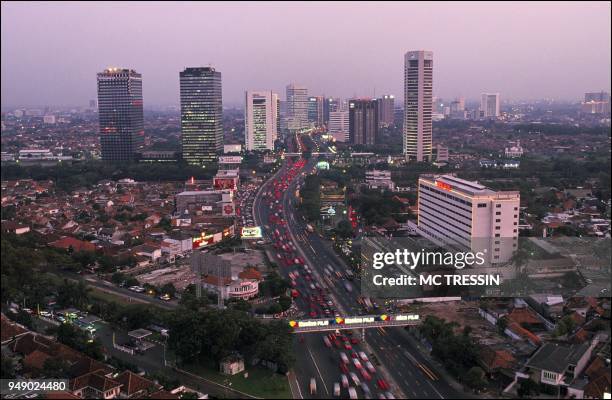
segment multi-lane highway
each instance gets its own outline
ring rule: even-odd
[[[301,334],[295,342],[295,352],[297,359],[292,382],[292,390],[294,397],[304,398],[333,397],[335,383],[341,383],[341,397],[349,397],[347,385],[342,385],[341,373],[345,375],[359,397],[370,397],[447,398],[460,397],[410,343],[403,328],[370,329],[365,332],[365,344],[362,340],[361,332],[355,331],[344,337],[328,337],[329,344],[324,342],[325,333]],[[330,245],[317,234],[306,229],[306,224],[296,211],[295,189],[303,183],[304,177],[313,171],[316,161],[315,157],[302,165],[289,167],[290,161],[260,189],[254,203],[254,215],[257,223],[265,228],[264,232],[275,246],[273,250],[282,274],[293,282],[294,288],[299,294],[295,300],[300,311],[310,317],[324,317],[337,315],[348,316],[362,314],[362,309],[359,303],[359,282],[347,280],[347,266],[334,252]],[[352,361],[352,357],[359,359],[359,352],[363,352],[371,365],[371,373],[364,374],[366,367]],[[311,381],[313,377],[316,382],[316,393],[311,393]],[[349,362],[343,364],[341,352],[347,355]],[[367,387],[363,388],[358,383],[366,383]],[[353,382],[352,373],[358,379]]]

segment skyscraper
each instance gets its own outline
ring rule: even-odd
[[[306,87],[296,85],[292,83],[286,87],[287,115],[287,128],[290,130],[299,130],[308,127],[308,91]]]
[[[405,54],[404,85],[404,153],[407,159],[419,161],[431,161],[432,157],[432,104],[433,82],[433,51],[409,51]]]
[[[496,118],[500,116],[500,100],[499,93],[482,93],[481,98],[481,105],[480,110],[484,118]]]
[[[338,106],[333,108],[329,113],[328,130],[328,134],[332,135],[336,141],[341,142],[347,142],[349,139],[349,112],[346,107],[342,107],[338,99]]]
[[[378,101],[375,99],[354,99],[349,101],[349,136],[351,144],[357,144],[372,145],[376,143],[376,139],[378,135],[378,127],[379,123],[378,116]]]
[[[246,149],[250,151],[255,150],[274,150],[274,141],[277,137],[278,121],[278,95],[270,91],[247,91],[245,97],[245,141]]]
[[[318,127],[323,125],[324,109],[324,97],[320,96],[312,96],[308,98],[308,122],[314,126]]]
[[[189,67],[180,73],[181,128],[183,157],[189,164],[202,165],[217,161],[217,153],[223,151],[222,102],[222,94],[221,73],[210,67]]]
[[[101,150],[103,161],[120,162],[134,161],[138,152],[143,148],[144,142],[143,102],[142,91],[142,75],[133,70],[120,68],[108,68],[97,74],[98,110]]]
[[[388,127],[389,126],[394,125],[394,95],[384,95],[378,99],[379,111],[378,110],[379,118],[379,122],[380,126]]]
[[[339,110],[340,106],[340,99],[336,98],[330,98],[325,98],[324,101],[323,111],[324,115],[324,122],[326,125],[329,123],[330,117],[330,112],[336,111]]]

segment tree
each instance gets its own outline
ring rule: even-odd
[[[48,379],[53,378],[65,378],[71,366],[65,360],[58,358],[51,357],[44,361],[42,374]]]
[[[539,395],[540,392],[538,384],[530,379],[525,379],[520,381],[519,387],[517,389],[517,393],[520,398],[529,398],[533,395]]]
[[[1,359],[1,366],[0,370],[1,378],[4,379],[10,379],[15,378],[15,367],[12,358],[6,356],[2,352]]]
[[[166,283],[160,288],[160,292],[163,294],[167,294],[171,296],[172,297],[174,297],[176,293],[176,289],[172,283]]]
[[[481,368],[476,366],[469,369],[464,378],[465,383],[471,388],[477,390],[481,390],[486,386],[487,382],[484,370]]]
[[[351,238],[353,235],[353,229],[351,223],[347,220],[341,220],[337,225],[336,230],[336,234],[343,238]]]
[[[124,274],[120,272],[115,272],[111,277],[111,281],[116,284],[119,285],[125,281],[125,276]]]
[[[286,311],[290,307],[292,303],[292,299],[289,297],[285,295],[281,295],[278,300],[278,303],[281,308],[282,311]]]

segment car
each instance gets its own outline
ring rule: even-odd
[[[325,337],[323,337],[323,340],[326,347],[331,348],[332,346],[331,342],[330,342],[329,338]]]
[[[345,364],[349,364],[349,360],[346,354],[347,353],[341,352],[340,351],[340,355],[341,361]]]
[[[364,353],[366,352],[360,351],[359,353],[359,357],[363,362],[368,361],[368,358],[366,354]]]
[[[356,368],[358,369],[362,369],[364,367],[360,364],[362,363],[357,359],[353,359],[353,363]]]
[[[384,391],[388,391],[390,387],[389,386],[387,382],[383,379],[381,378],[377,380],[377,385],[380,389]]]
[[[368,381],[372,379],[371,375],[364,369],[362,368],[359,370],[363,378]]]
[[[389,391],[388,391],[384,393],[387,399],[395,399],[394,395]]]
[[[361,385],[360,385],[364,393],[364,395],[366,398],[370,398],[371,397],[371,393],[370,389],[366,383],[364,382],[362,382]]]
[[[344,342],[344,345],[343,346],[345,350],[350,350],[348,351],[352,350],[352,347],[350,343],[348,342]]]
[[[349,387],[348,390],[349,394],[349,398],[352,399],[358,399],[357,393],[354,387]]]
[[[352,352],[351,354],[351,358],[355,359],[358,358],[358,354],[356,352]]]
[[[354,384],[357,386],[360,384],[360,380],[358,376],[353,372],[349,372],[349,375]]]
[[[346,364],[342,363],[340,363],[340,370],[345,374],[349,373],[349,370]]]
[[[333,391],[335,397],[340,397],[340,389],[341,391],[340,385],[337,381],[336,383],[335,381]]]
[[[349,384],[348,378],[346,374],[341,374],[340,378],[342,387],[344,388],[348,388]]]
[[[370,361],[367,361],[365,364],[367,370],[372,374],[374,374],[376,371],[374,367]]]
[[[359,344],[359,339],[355,338],[351,338],[350,341],[351,344],[355,345]]]

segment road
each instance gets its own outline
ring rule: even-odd
[[[365,334],[366,343],[354,347],[367,353],[372,361],[379,360],[383,366],[377,366],[376,376],[368,384],[374,396],[383,392],[375,388],[375,380],[381,376],[390,384],[396,397],[415,398],[461,398],[466,396],[456,392],[440,375],[418,350],[411,345],[406,336],[407,332],[403,328],[369,329]],[[343,273],[348,267],[335,253],[328,243],[316,233],[308,233],[305,229],[305,223],[297,214],[294,193],[297,185],[302,184],[304,176],[300,174],[283,193],[282,207],[288,233],[297,251],[311,268],[312,274],[318,283],[330,288],[329,295],[341,316],[362,314],[362,310],[357,301],[359,290],[358,282],[352,282],[353,290],[349,293],[344,287],[344,279],[324,277],[326,266],[330,266],[336,271]],[[295,397],[322,398],[331,397],[334,383],[339,381],[339,355],[336,350],[325,347],[322,333],[301,335],[303,343],[296,339],[295,350],[297,361],[294,369],[296,381],[292,386]],[[274,178],[282,176],[287,170],[286,165],[259,190],[254,203],[254,215],[257,223],[262,226],[268,224],[270,209],[262,198]],[[317,379],[317,395],[311,395],[308,390],[309,382],[312,377]],[[308,312],[309,306],[302,296],[295,300],[299,309]],[[304,173],[311,173],[317,160],[313,157],[304,168]],[[282,267],[280,272],[287,276],[291,269]],[[307,288],[300,284],[300,293],[308,292]],[[270,234],[272,227],[266,230],[266,234]],[[364,395],[363,391],[357,390],[360,396]],[[275,239],[269,235],[270,241]],[[343,388],[343,398],[346,393]],[[352,334],[357,336],[359,331]]]

